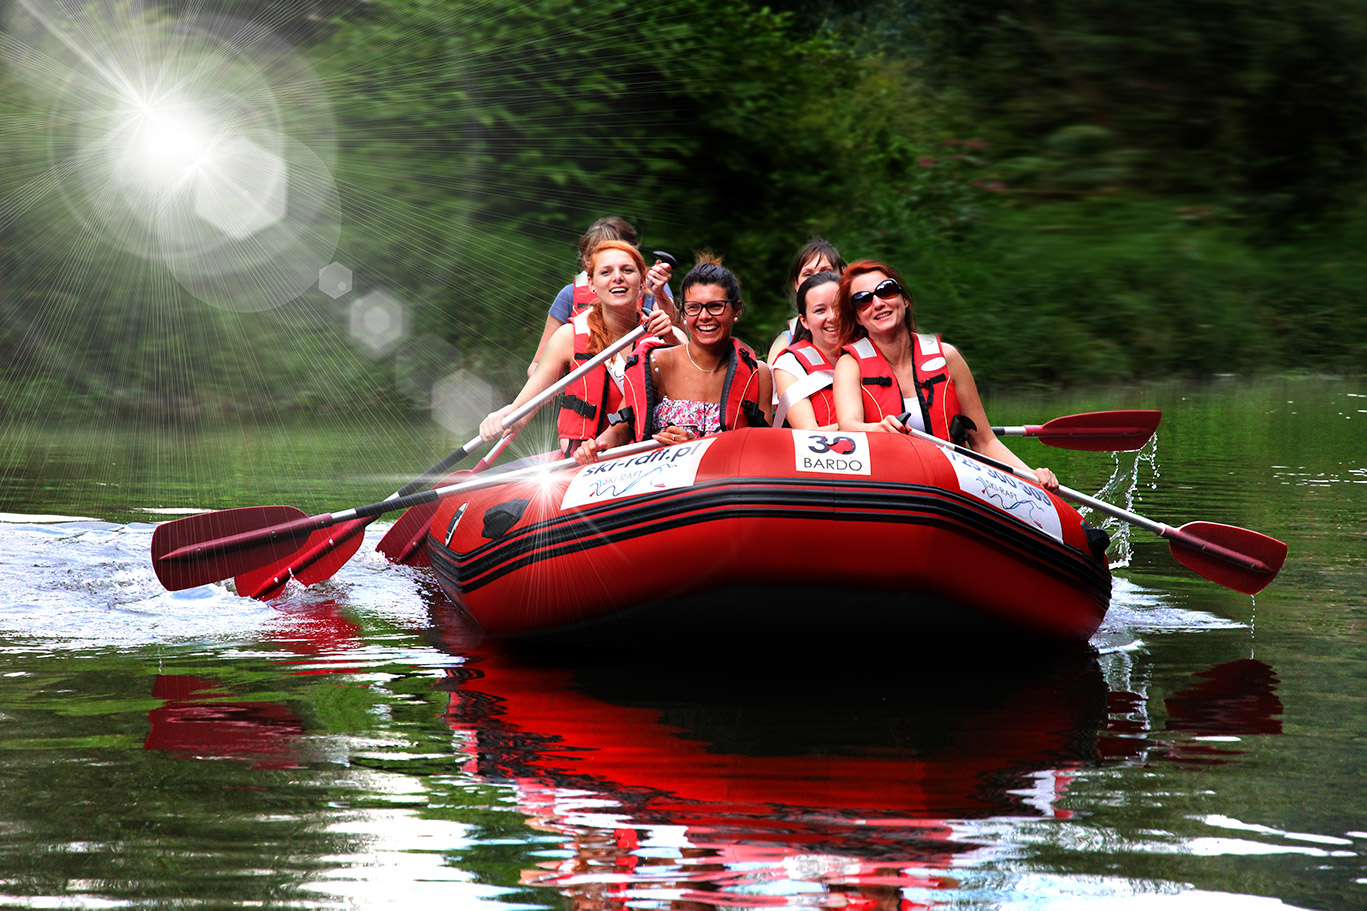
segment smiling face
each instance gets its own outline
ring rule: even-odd
[[[593,289],[604,306],[616,309],[635,308],[640,297],[643,277],[637,261],[626,251],[615,249],[598,250],[592,261],[590,280]]]
[[[909,300],[902,294],[896,294],[889,298],[883,298],[873,295],[870,303],[862,309],[856,309],[855,318],[872,336],[889,333],[905,325],[908,319]],[[866,291],[871,292],[891,277],[879,270],[857,274],[850,284],[851,297]]]
[[[688,315],[689,303],[706,303],[727,300],[729,296],[725,287],[719,284],[698,284],[690,285],[685,294],[685,298],[682,304],[687,332],[691,341],[704,346],[722,343],[730,339],[732,326],[737,314],[736,306],[728,303],[719,314],[712,314],[705,306],[695,315]]]
[[[833,280],[808,290],[805,300],[805,311],[798,318],[812,335],[813,341],[822,351],[828,355],[840,346],[841,337],[839,311],[837,305],[838,283]]]

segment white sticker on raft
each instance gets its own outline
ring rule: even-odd
[[[673,445],[642,454],[591,464],[575,475],[566,489],[560,509],[582,506],[670,489],[690,486],[694,483],[702,456],[715,440],[715,436]]]
[[[793,430],[795,469],[799,471],[867,475],[871,475],[871,464],[870,451],[866,435],[861,432],[821,432]]]
[[[977,460],[949,450],[939,449],[954,468],[961,488],[964,492],[980,499],[1015,517],[1026,524],[1043,531],[1058,541],[1063,542],[1061,522],[1055,503],[1039,487],[989,466]]]

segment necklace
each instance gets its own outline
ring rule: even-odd
[[[691,352],[691,344],[685,344],[685,352],[693,366],[701,372],[707,374],[713,374],[719,371],[722,365],[719,365],[710,370],[705,369],[700,367],[692,357]]]

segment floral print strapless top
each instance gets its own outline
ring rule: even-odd
[[[721,409],[718,403],[683,400],[673,400],[664,396],[655,408],[653,432],[659,432],[671,424],[689,430],[700,437],[719,432],[721,428]]]

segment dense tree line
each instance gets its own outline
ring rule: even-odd
[[[764,347],[788,313],[781,281],[790,253],[813,232],[832,238],[848,256],[887,256],[912,277],[921,324],[961,342],[982,381],[1049,385],[1185,374],[1361,367],[1367,339],[1358,298],[1367,130],[1367,4],[1360,0],[1190,0],[1140,4],[1107,0],[800,0],[534,1],[513,5],[476,0],[312,0],[283,9],[257,0],[163,1],[142,14],[167,20],[211,12],[268,26],[308,61],[331,109],[329,161],[338,186],[343,228],[337,256],[355,272],[355,296],[380,288],[405,302],[408,337],[427,344],[373,356],[347,341],[345,304],[314,291],[288,306],[250,316],[202,306],[153,269],[115,249],[98,248],[59,199],[29,204],[52,167],[52,114],[8,71],[0,75],[0,110],[10,166],[1,177],[0,360],[8,410],[116,408],[178,414],[352,407],[359,397],[420,407],[393,369],[399,357],[428,358],[433,372],[458,364],[507,386],[517,379],[539,334],[545,305],[573,270],[573,239],[594,216],[619,211],[639,223],[646,247],[686,255],[705,245],[722,252],[743,278],[753,313],[746,337]],[[79,276],[69,268],[75,248],[89,267]]]

